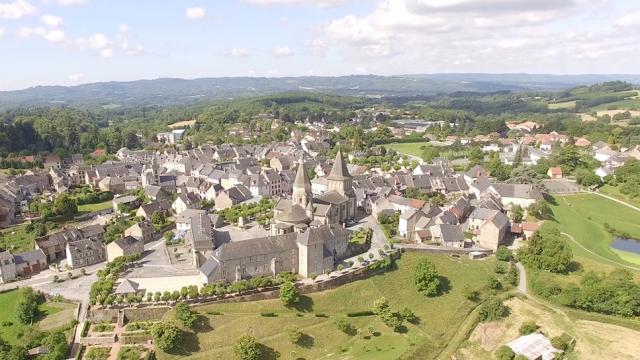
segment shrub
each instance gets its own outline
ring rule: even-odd
[[[184,303],[179,303],[181,304],[176,305],[175,309],[176,317],[183,325],[187,327],[192,328],[194,324],[198,317],[198,313],[192,310],[190,306]]]
[[[514,359],[515,355],[515,354],[511,348],[505,345],[502,345],[496,352],[496,359],[499,360],[510,360]]]
[[[473,289],[467,284],[465,284],[462,289],[463,296],[467,299],[473,301],[477,301],[480,295],[478,291]]]
[[[494,272],[498,274],[504,274],[507,272],[507,268],[506,267],[503,263],[499,262],[497,262],[494,268]]]
[[[488,288],[495,290],[498,290],[502,288],[502,286],[500,282],[496,277],[492,276],[490,276],[487,281],[487,284]]]
[[[436,269],[434,264],[426,258],[422,258],[417,265],[414,271],[414,283],[420,292],[421,292],[426,296],[436,296],[439,292],[440,282],[439,275]]]
[[[508,308],[504,305],[500,299],[494,297],[490,297],[481,306],[479,312],[479,317],[480,321],[491,321],[500,319],[508,315]]]
[[[519,334],[522,335],[528,335],[535,332],[539,329],[539,326],[533,321],[527,321],[520,326],[519,330]]]
[[[298,328],[294,327],[288,327],[286,330],[287,336],[289,340],[292,344],[297,344],[302,339],[303,335],[299,330]]]
[[[352,325],[349,322],[342,318],[339,318],[334,321],[334,323],[338,329],[342,332],[346,334],[351,334],[354,330]]]
[[[154,324],[151,328],[151,334],[153,337],[154,342],[157,347],[166,352],[170,351],[175,349],[180,342],[182,338],[182,333],[176,324],[172,322],[166,322],[162,321]]]
[[[121,348],[117,355],[117,360],[139,360],[141,355],[141,351],[137,347],[133,346],[126,346]]]
[[[372,307],[372,312],[377,315],[380,315],[385,312],[390,311],[390,306],[388,301],[385,297],[381,297],[375,301]]]
[[[242,335],[236,342],[233,347],[233,351],[235,355],[238,360],[258,360],[262,358],[262,352],[260,347],[254,336]]]
[[[373,311],[358,311],[356,312],[350,312],[346,313],[346,316],[349,317],[355,317],[370,316],[375,315]]]
[[[506,282],[510,285],[513,286],[517,286],[519,282],[519,273],[516,267],[512,266],[507,273],[505,277]]]
[[[291,306],[300,302],[300,296],[298,290],[292,282],[287,281],[281,285],[280,292],[280,299],[283,305],[287,306]]]
[[[412,323],[416,322],[417,320],[417,318],[413,311],[407,307],[404,307],[399,313],[402,318],[406,321]]]
[[[562,334],[562,335],[554,337],[551,339],[551,343],[554,348],[564,351],[566,351],[570,350],[573,344],[574,339],[569,335],[565,333]]]
[[[277,317],[277,314],[273,312],[263,312],[259,314],[263,317]]]
[[[108,359],[110,351],[110,347],[91,347],[87,352],[85,356],[85,359],[90,360],[104,360]]]

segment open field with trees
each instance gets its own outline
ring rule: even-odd
[[[10,344],[17,345],[24,344],[23,337],[36,330],[43,331],[49,331],[62,328],[69,324],[74,318],[74,313],[75,305],[66,303],[46,302],[35,303],[34,307],[24,306],[36,311],[24,311],[29,315],[33,315],[33,327],[30,321],[25,322],[21,320],[19,305],[23,300],[22,290],[14,290],[0,294],[0,330],[0,338]]]
[[[301,296],[298,303],[287,308],[280,299],[240,303],[217,304],[194,308],[200,315],[193,325],[194,332],[185,326],[183,340],[172,354],[158,353],[158,359],[175,359],[187,356],[194,359],[232,358],[237,339],[245,335],[253,336],[268,360],[278,353],[283,357],[324,359],[340,357],[376,359],[409,358],[434,359],[451,341],[461,324],[478,303],[478,299],[468,300],[469,294],[475,292],[483,299],[488,292],[488,279],[494,277],[495,259],[473,260],[440,255],[405,253],[396,263],[397,269],[324,292]],[[414,270],[422,258],[430,260],[439,274],[439,292],[433,296],[425,296],[415,285]],[[167,314],[168,319],[175,319],[175,314]]]

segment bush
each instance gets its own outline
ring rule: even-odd
[[[172,322],[165,322],[161,321],[154,324],[151,328],[151,334],[153,337],[155,345],[162,350],[166,352],[174,350],[178,345],[182,338],[182,333],[176,324]]]
[[[413,323],[417,321],[417,318],[413,311],[407,307],[406,307],[402,309],[399,314],[404,320],[408,322]]]
[[[233,351],[235,355],[238,360],[258,360],[262,358],[262,352],[260,347],[254,336],[242,335],[236,342],[233,347]]]
[[[505,345],[502,345],[496,352],[496,359],[499,360],[513,360],[515,356],[515,354],[511,348]]]
[[[187,327],[192,328],[196,321],[198,317],[198,313],[192,310],[190,306],[184,303],[179,303],[181,304],[176,305],[175,309],[176,317],[183,325]]]
[[[479,320],[483,322],[497,320],[502,318],[508,315],[508,308],[504,305],[500,299],[493,297],[489,297],[481,306],[479,312]]]
[[[502,285],[498,279],[494,276],[490,276],[487,281],[487,285],[489,289],[496,290],[498,290],[502,288]]]
[[[422,258],[415,268],[414,273],[414,283],[418,290],[426,296],[436,296],[439,292],[440,282],[439,275],[436,269],[434,264],[426,258]]]
[[[501,261],[510,261],[512,258],[512,254],[511,250],[507,247],[503,245],[500,245],[497,249],[495,254],[497,259]]]
[[[121,348],[117,355],[117,360],[139,360],[141,356],[141,351],[137,348],[139,347],[131,346],[126,346]]]
[[[505,279],[508,284],[512,286],[517,286],[519,282],[519,273],[516,267],[515,266],[511,266],[505,277]]]
[[[286,330],[287,336],[289,340],[292,344],[297,344],[302,339],[303,335],[299,330],[298,328],[294,327],[288,327]]]
[[[507,271],[507,269],[504,263],[498,262],[497,262],[494,268],[494,272],[498,274],[505,274]]]
[[[346,316],[349,317],[355,317],[370,316],[375,315],[373,311],[358,311],[356,312],[350,312],[346,313]]]
[[[263,312],[259,314],[263,317],[277,317],[278,315],[276,313],[272,312]]]
[[[535,332],[539,329],[539,326],[533,321],[527,321],[520,326],[519,330],[519,334],[522,335],[528,335]]]
[[[567,351],[571,349],[573,345],[574,339],[569,335],[565,333],[562,334],[562,335],[554,337],[551,339],[551,343],[554,348],[564,351]]]
[[[478,291],[473,289],[467,284],[465,284],[462,289],[463,296],[467,299],[472,301],[476,301],[478,300],[480,295]]]
[[[280,290],[280,299],[283,305],[287,306],[291,306],[300,302],[300,296],[298,290],[292,282],[287,281],[281,285]]]
[[[339,330],[344,333],[350,335],[352,334],[354,330],[352,325],[349,322],[342,318],[339,318],[334,321],[334,323],[338,329]]]

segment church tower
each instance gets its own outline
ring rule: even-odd
[[[292,205],[300,205],[303,209],[307,209],[311,204],[312,200],[312,196],[311,185],[306,168],[305,169],[303,158],[301,157],[293,185],[292,196]]]
[[[328,182],[327,183],[328,191],[335,191],[346,197],[350,197],[350,192],[352,192],[352,178],[349,173],[343,155],[341,148],[339,148],[331,170],[329,175],[327,178]]]

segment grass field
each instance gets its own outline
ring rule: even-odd
[[[640,212],[619,204],[611,200],[592,194],[580,194],[582,195],[556,196],[556,203],[552,206],[554,217],[560,230],[573,236],[582,247],[571,242],[574,252],[578,256],[588,258],[597,262],[609,263],[609,265],[635,266],[640,271],[640,255],[625,253],[624,260],[615,252],[611,250],[609,246],[613,238],[604,228],[605,222],[615,229],[629,233],[633,238],[640,239]]]
[[[640,207],[640,199],[632,198],[631,198],[624,194],[620,193],[619,188],[608,185],[605,185],[599,189],[600,192],[606,195],[608,195],[617,199],[621,200],[630,204],[637,207]]]
[[[232,347],[236,339],[242,335],[252,333],[273,355],[276,351],[285,359],[366,359],[375,360],[403,358],[434,359],[448,344],[475,304],[465,299],[462,290],[465,284],[478,288],[483,287],[496,264],[493,258],[477,261],[464,258],[456,259],[443,255],[405,253],[398,262],[397,270],[342,286],[336,289],[304,296],[298,310],[283,307],[278,299],[240,303],[218,304],[195,308],[206,317],[206,324],[195,334],[189,334],[177,354],[158,354],[159,359],[176,359],[184,357],[195,359],[233,358]],[[383,296],[388,298],[393,309],[400,310],[406,306],[413,310],[420,320],[419,324],[408,324],[405,332],[395,333],[374,316],[346,318],[345,313],[370,310],[373,302]],[[442,296],[427,298],[416,290],[412,281],[413,269],[421,257],[427,257],[434,262],[439,272],[449,280],[449,288]],[[291,345],[284,330],[289,326],[297,326],[304,335],[302,345]],[[358,330],[357,334],[350,336],[337,330],[334,321],[339,318],[345,318]],[[262,317],[259,313],[274,312],[278,317]],[[223,315],[207,315],[217,311]],[[316,317],[315,314],[324,314],[328,317]]]
[[[29,251],[34,249],[35,234],[26,232],[26,224],[21,224],[23,225],[14,226],[7,228],[0,231],[0,244],[2,248],[6,248],[10,250],[15,253]]]
[[[11,344],[20,344],[18,334],[29,331],[29,326],[21,324],[18,320],[15,310],[19,299],[19,294],[16,290],[0,294],[0,324],[0,337]],[[41,319],[34,325],[41,330],[53,330],[67,325],[74,317],[74,305],[63,303],[46,303],[40,305]],[[7,326],[1,325],[6,323]]]
[[[638,95],[622,100],[614,102],[599,105],[591,108],[592,111],[598,111],[607,110],[613,107],[617,109],[636,110],[640,110],[640,91],[636,91]]]
[[[112,201],[108,200],[103,202],[92,204],[88,204],[78,205],[78,212],[82,214],[83,213],[89,213],[104,210],[112,207]]]
[[[556,103],[550,103],[548,104],[548,108],[552,110],[555,109],[574,109],[576,105],[576,101],[574,100],[575,101],[571,101]]]
[[[386,147],[394,150],[398,152],[398,153],[410,155],[418,157],[422,157],[423,147],[426,146],[433,146],[428,142],[414,142],[410,143],[395,143],[384,145]]]

